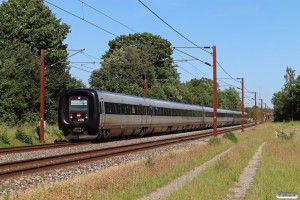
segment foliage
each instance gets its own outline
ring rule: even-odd
[[[280,130],[276,130],[278,131],[275,131],[276,137],[277,138],[284,140],[293,140],[295,135],[295,131],[289,132],[284,131]]]
[[[147,167],[153,167],[155,163],[153,155],[148,154],[145,164]]]
[[[221,143],[221,139],[218,137],[214,137],[210,138],[210,140],[208,142],[209,145],[216,145]]]
[[[146,33],[138,33],[126,35],[122,35],[109,42],[109,49],[103,56],[104,61],[111,56],[115,50],[124,47],[135,47],[139,49],[141,54],[145,54],[141,57],[147,58],[155,68],[156,78],[159,79],[166,79],[173,78],[178,79],[179,76],[176,69],[173,65],[173,60],[171,56],[173,52],[171,47],[171,43],[167,40],[157,35],[153,35],[149,33],[145,32]]]
[[[26,144],[38,144],[39,142],[39,130],[36,126],[36,124],[24,124],[20,125],[11,127],[4,125],[0,125],[0,129],[2,130],[0,134],[0,146],[3,147],[7,147],[22,146]],[[51,125],[47,124],[45,127],[44,131],[45,143],[52,143],[56,141],[64,141],[65,139],[62,132],[59,130],[57,125]]]
[[[193,94],[195,97],[195,104],[212,107],[213,103],[213,81],[207,78],[193,79],[185,83],[179,82],[179,75],[173,63],[171,43],[159,36],[148,33],[137,33],[135,34],[123,35],[116,38],[109,42],[109,49],[102,57],[101,68],[93,72],[89,80],[91,87],[96,89],[132,95],[143,96],[144,92],[144,80],[147,79],[148,97],[153,98],[191,104]],[[219,91],[220,108],[240,110],[240,101],[238,93],[234,88],[230,88],[224,91]]]
[[[16,43],[18,44],[13,44],[0,50],[0,59],[1,57],[0,66],[0,120],[6,123],[10,124],[14,124],[21,121],[25,120],[25,118],[29,118],[36,112],[38,112],[39,102],[39,87],[38,89],[39,74],[36,68],[38,65],[38,60],[31,52],[26,44]]]
[[[248,118],[250,118],[254,120],[255,118],[255,106],[251,106],[253,107],[245,107],[245,112],[247,112],[248,116]],[[256,107],[256,119],[259,120],[260,120],[261,115],[260,114],[260,109],[257,105]]]
[[[185,91],[184,86],[179,82],[177,70],[172,64],[173,59],[171,58],[172,51],[170,42],[164,39],[159,36],[148,33],[138,33],[134,34],[120,36],[109,42],[110,49],[103,55],[103,60],[101,63],[101,68],[93,72],[89,80],[90,85],[94,88],[114,92],[140,96],[143,96],[144,80],[147,79],[148,97],[161,99],[185,102],[185,99],[181,93],[181,91]]]
[[[16,132],[16,136],[15,134],[16,139],[20,140],[20,141],[25,143],[28,144],[33,144],[33,140],[31,136],[32,135],[27,134],[23,129],[18,128]]]
[[[41,0],[10,0],[0,5],[0,67],[1,73],[0,77],[1,81],[0,86],[1,90],[0,95],[0,120],[12,125],[25,121],[27,122],[38,121],[37,113],[39,109],[38,100],[39,102],[39,65],[40,49],[45,49],[45,108],[45,119],[52,121],[56,120],[58,99],[59,93],[64,89],[82,84],[70,76],[69,72],[69,68],[66,63],[67,59],[66,45],[62,43],[69,31],[69,26],[60,22],[51,11]]]
[[[296,78],[295,70],[289,67],[287,67],[285,76],[284,77],[286,81],[282,90],[277,92],[273,94],[272,102],[274,106],[274,115],[275,121],[287,121],[300,120],[300,75]]]
[[[231,140],[232,142],[237,143],[238,142],[238,138],[236,136],[233,132],[228,132],[224,134],[223,137],[224,138]]]
[[[228,89],[226,89],[222,91],[219,91],[219,95],[218,102],[221,108],[225,109],[234,110],[240,110],[241,108],[241,99],[240,99],[238,91],[235,88],[231,87]]]
[[[212,107],[213,105],[213,81],[210,79],[206,78],[203,78],[199,79],[192,79],[186,83],[187,86],[192,93],[195,97],[195,104],[204,106],[208,106]]]
[[[110,56],[110,57],[101,62],[102,68],[93,72],[90,78],[90,83],[92,87],[97,89],[106,90],[113,92],[129,94],[135,95],[139,95],[139,96],[143,94],[143,82],[145,74],[149,77],[154,78],[154,68],[146,62],[143,62],[143,59],[140,54],[140,50],[135,47],[124,47],[115,50]]]
[[[0,141],[4,144],[8,144],[9,145],[10,144],[10,140],[7,134],[8,133],[3,133],[5,134],[0,134]]]

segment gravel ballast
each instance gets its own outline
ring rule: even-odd
[[[150,155],[156,156],[176,150],[182,148],[190,147],[196,143],[207,141],[210,138],[209,138],[175,144],[145,151],[141,151],[136,153],[131,153],[124,155],[92,162],[79,164],[69,167],[48,171],[41,173],[4,180],[0,180],[0,195],[5,195],[24,191],[30,188],[36,187],[37,185],[53,183],[60,180],[66,180],[81,175],[99,171],[109,167],[127,163],[134,161],[145,159]],[[99,149],[122,145],[139,143],[149,141],[161,140],[163,139],[177,137],[180,135],[188,135],[199,134],[199,131],[198,131],[184,133],[163,135],[164,136],[158,136],[142,138],[116,141],[101,143],[55,149],[43,150],[36,151],[3,155],[0,156],[0,163],[37,158],[40,157],[45,157],[55,155],[59,155],[74,152],[86,151],[94,149]],[[201,132],[208,132],[206,131],[200,131]]]

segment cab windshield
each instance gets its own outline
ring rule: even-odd
[[[74,96],[70,98],[70,111],[87,111],[88,109],[88,99],[86,97],[80,96]]]

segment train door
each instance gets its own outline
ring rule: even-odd
[[[105,111],[105,106],[103,101],[101,101],[100,104],[100,112],[99,110],[100,114],[100,127],[106,126],[105,125],[105,116],[106,118]]]
[[[144,108],[145,108],[141,103],[138,107],[138,114],[140,118],[140,127],[144,127],[143,126],[145,123],[145,119],[146,115],[145,117],[144,113],[145,115],[144,110],[145,112]]]
[[[154,110],[152,109],[154,109],[152,105],[150,105],[148,109],[148,121],[149,125],[152,125],[152,118]]]

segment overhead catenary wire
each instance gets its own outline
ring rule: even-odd
[[[82,71],[87,72],[91,74],[92,74],[92,72],[81,68],[73,65],[69,65],[70,67],[75,68]]]
[[[197,70],[203,74],[207,77],[209,77],[206,73],[202,72],[202,71],[192,64],[186,59],[186,61],[188,64],[192,66]],[[185,58],[176,51],[174,52],[183,59]],[[193,59],[196,60],[198,59]]]
[[[197,77],[193,74],[182,67],[178,65],[178,67],[182,69],[182,70],[196,78],[199,78]]]
[[[181,33],[174,28],[168,23],[157,14],[144,3],[140,0],[138,0],[139,2],[153,14],[165,24],[175,32],[183,38],[195,46],[206,52],[210,54],[213,54],[202,47],[198,46],[198,45],[189,39]]]
[[[77,15],[58,6],[46,0],[45,1],[45,2],[60,10],[61,10],[77,18],[93,26],[107,33],[116,37],[117,37],[117,35],[97,25]]]
[[[229,86],[239,89],[242,89],[238,87],[228,83],[222,80],[218,80],[218,81],[223,83]]]
[[[119,24],[124,27],[130,30],[131,31],[136,33],[138,31],[136,31],[128,26],[117,20],[101,11],[90,5],[86,3],[81,0],[77,0],[86,6],[90,8],[104,16]]]
[[[203,63],[209,66],[211,66],[211,64],[199,59],[200,58],[198,58],[187,53],[183,51],[176,48],[174,49],[190,57]]]

